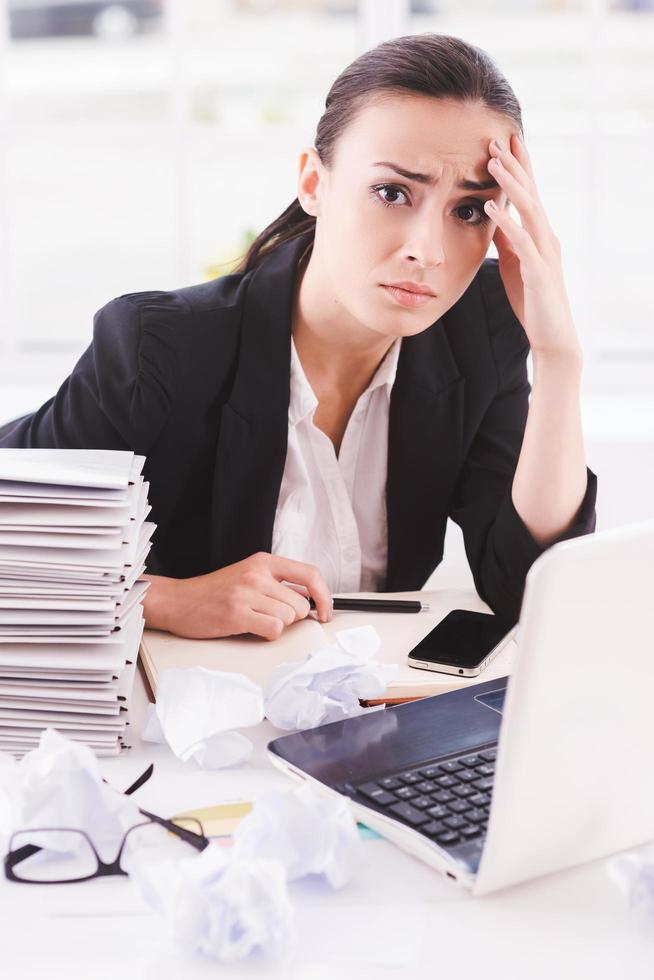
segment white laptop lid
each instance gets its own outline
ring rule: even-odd
[[[654,767],[651,763],[651,748],[654,743],[654,634],[651,611],[654,604],[654,520],[561,542],[551,547],[529,568],[517,636],[519,655],[506,695],[487,838],[473,892],[480,894],[654,840]]]

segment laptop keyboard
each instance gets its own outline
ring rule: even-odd
[[[369,782],[348,785],[348,795],[406,824],[447,849],[474,840],[480,841],[486,833],[495,767],[496,750],[495,746],[398,772]]]

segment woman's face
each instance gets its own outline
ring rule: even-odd
[[[366,106],[339,137],[331,169],[323,167],[314,149],[304,154],[300,180],[302,206],[318,218],[311,262],[317,262],[322,284],[333,295],[334,307],[374,332],[390,336],[406,336],[420,333],[452,307],[471,282],[486,255],[494,230],[482,207],[492,197],[501,208],[507,199],[487,170],[489,141],[496,138],[510,146],[510,135],[519,129],[511,120],[479,104],[440,100],[430,97],[390,93]],[[415,306],[404,306],[385,285],[405,280],[429,286],[435,295]],[[482,183],[484,188],[461,187],[463,181]]]

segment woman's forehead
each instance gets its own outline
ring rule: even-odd
[[[438,179],[438,168],[477,169],[489,160],[488,143],[493,138],[504,139],[507,144],[511,133],[518,132],[518,127],[513,120],[477,103],[460,103],[423,97],[407,98],[400,96],[374,103],[366,107],[343,133],[341,143],[342,157],[350,159],[355,158],[360,166],[371,168],[379,161],[391,161],[401,164],[405,169],[428,174]]]

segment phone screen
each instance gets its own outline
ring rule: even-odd
[[[513,627],[515,623],[494,615],[465,610],[453,610],[410,652],[409,657],[455,667],[470,669],[478,665]]]

